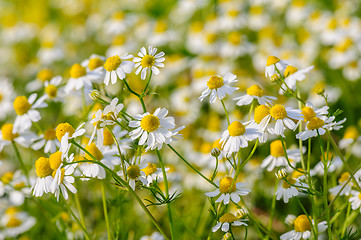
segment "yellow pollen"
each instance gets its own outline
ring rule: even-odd
[[[61,159],[62,152],[57,151],[57,152],[54,153],[50,155],[49,160],[50,167],[54,170],[58,169],[60,165],[62,162],[62,157]]]
[[[246,131],[244,126],[241,122],[235,121],[231,123],[228,127],[229,135],[235,137],[233,136],[238,136],[243,135]]]
[[[61,142],[62,137],[68,132],[69,133],[69,137],[70,137],[74,134],[75,130],[69,123],[60,123],[56,128],[56,135],[57,139]]]
[[[48,69],[43,69],[39,71],[37,75],[37,79],[41,80],[43,82],[48,81],[52,79],[54,75],[52,71]]]
[[[103,65],[104,64],[103,60],[102,60],[99,58],[93,58],[89,60],[88,64],[88,68],[91,70],[93,70]]]
[[[324,152],[324,158],[323,157],[321,154],[320,158],[322,162],[323,160],[324,159],[327,161],[331,161],[329,160],[333,159],[334,154],[335,153],[331,152],[326,153],[328,152]]]
[[[231,10],[230,10],[226,13],[229,15],[227,16],[236,17],[239,15],[239,11],[234,9],[233,9]]]
[[[11,217],[7,223],[6,222],[6,227],[11,228],[17,227],[21,225],[22,224],[21,220],[18,219],[14,217]]]
[[[263,10],[263,7],[261,6],[252,6],[249,10],[249,12],[253,15],[258,15],[262,14]]]
[[[277,104],[275,105],[270,109],[270,113],[273,118],[277,120],[279,119],[283,119],[287,117],[287,113],[285,107],[281,105]]]
[[[242,37],[240,33],[236,32],[231,32],[228,36],[228,40],[231,44],[235,45],[239,45],[241,43],[242,39]]]
[[[60,169],[61,173],[60,182],[64,182],[63,181],[65,174],[65,169],[63,168]],[[54,170],[52,174],[53,178],[55,178],[56,172],[56,170]]]
[[[54,128],[49,128],[51,129],[47,129],[44,133],[44,139],[47,140],[54,140],[56,137],[56,132]]]
[[[287,77],[290,75],[291,75],[298,71],[298,70],[297,68],[290,65],[288,66],[287,66],[284,72],[284,76]]]
[[[91,143],[91,144],[86,146],[85,148],[94,158],[98,160],[102,160],[103,159],[103,155],[101,151],[98,148],[95,143]],[[86,158],[90,160],[94,160],[93,159],[90,155],[86,154]]]
[[[346,38],[345,40],[340,43],[335,47],[337,51],[341,52],[345,52],[353,43],[353,42],[350,38]]]
[[[291,187],[290,183],[289,185],[290,182],[293,186],[296,182],[295,178],[294,180],[291,176],[287,177],[287,181],[289,182],[283,181],[282,186],[283,188],[287,189]]]
[[[146,55],[142,58],[141,63],[142,67],[144,68],[148,67],[152,67],[154,65],[155,61],[155,57],[150,55]]]
[[[141,123],[141,128],[146,131],[148,132],[152,132],[158,129],[158,128],[160,124],[159,118],[151,114],[149,114],[142,118]]]
[[[49,159],[44,157],[40,157],[35,163],[36,171],[38,177],[43,178],[44,178],[52,174],[53,170],[50,166]]]
[[[233,180],[233,178],[229,177],[225,177],[221,179],[219,185],[219,191],[222,193],[231,193],[236,191],[236,181],[233,185],[232,190],[231,187]]]
[[[223,223],[227,222],[230,223],[235,221],[239,219],[234,215],[231,213],[226,213],[221,217],[219,218],[219,222]]]
[[[209,154],[211,152],[212,148],[212,143],[207,142],[203,142],[202,146],[201,144],[200,152],[204,153],[205,154]]]
[[[114,55],[116,56],[109,57],[104,64],[104,68],[109,72],[116,70],[120,65],[122,61],[121,60],[119,56],[118,55]]]
[[[280,61],[280,59],[274,56],[269,56],[267,59],[266,67],[267,66],[269,66],[275,64]]]
[[[264,105],[260,105],[255,108],[254,117],[254,119],[257,124],[261,124],[260,123],[264,118],[265,117],[270,114],[270,108],[268,106]]]
[[[359,133],[357,127],[353,126],[349,126],[345,131],[344,136],[343,138],[346,139],[357,139],[359,135]]]
[[[3,175],[0,180],[5,184],[9,184],[12,180],[14,175],[15,174],[11,172],[7,172],[4,174]]]
[[[18,137],[20,135],[18,134],[13,134],[13,124],[9,123],[4,124],[1,128],[2,136],[3,140],[6,140],[11,141]]]
[[[157,170],[157,165],[152,163],[148,163],[147,167],[142,169],[142,170],[146,175],[147,176],[152,174],[156,172]]]
[[[307,128],[310,130],[318,129],[320,128],[324,125],[324,121],[321,119],[317,117],[314,117],[310,119],[307,125]]]
[[[220,88],[221,87],[224,85],[223,80],[224,79],[216,75],[214,76],[213,76],[207,81],[207,85],[211,90]]]
[[[109,130],[105,128],[103,132],[104,139],[103,140],[103,145],[108,146],[109,146],[113,145],[115,141],[114,140],[112,136],[112,135]]]
[[[71,78],[78,78],[86,75],[86,68],[82,66],[78,63],[75,64],[74,63],[70,70],[70,74]]]
[[[222,150],[222,145],[220,143],[220,139],[219,139],[215,141],[214,141],[212,145],[212,148],[217,148],[218,150]]]
[[[301,215],[297,217],[294,222],[294,227],[296,232],[301,232],[310,231],[311,229],[311,225],[309,220],[306,215]]]
[[[261,97],[263,96],[263,92],[264,92],[259,86],[255,84],[255,85],[250,86],[252,87],[247,88],[247,93],[248,95]]]
[[[31,107],[31,105],[28,101],[28,99],[24,96],[19,96],[17,97],[16,97],[13,103],[14,108],[17,115],[22,115],[28,112],[28,111]]]
[[[338,180],[339,184],[340,183],[346,182],[350,177],[350,174],[348,172],[344,172],[344,174],[343,172]]]
[[[275,157],[278,157],[285,156],[284,150],[281,140],[276,140],[270,143],[270,154]]]
[[[128,167],[127,170],[127,174],[130,179],[135,179],[139,177],[140,175],[140,170],[139,166],[135,165],[132,165]]]
[[[303,106],[302,111],[303,117],[305,122],[310,121],[310,119],[313,119],[311,118],[316,117],[316,113],[314,111],[311,107],[306,107],[308,106],[304,107]]]
[[[50,98],[55,98],[57,95],[57,87],[53,85],[49,84],[45,89],[45,91],[49,97]]]

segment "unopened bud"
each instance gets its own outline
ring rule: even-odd
[[[227,240],[231,239],[232,235],[228,232],[227,233],[223,235],[222,240]]]
[[[294,225],[294,222],[296,218],[296,216],[290,214],[289,216],[288,214],[285,220],[285,223],[290,226]]]
[[[287,177],[288,173],[285,168],[281,168],[283,169],[278,170],[275,174],[278,179],[282,179],[286,177]]]
[[[240,209],[238,209],[236,213],[236,217],[239,218],[241,218],[245,216],[246,214],[247,216],[247,212],[242,208]]]
[[[280,78],[279,74],[275,74],[273,75],[272,75],[270,79],[271,79],[271,82],[275,82],[280,80]]]
[[[322,96],[323,94],[324,96],[325,90],[324,88],[320,88],[317,90],[317,94]]]
[[[89,93],[90,98],[94,101],[98,100],[100,97],[100,92],[97,90],[92,90],[90,94]]]
[[[216,158],[218,158],[221,153],[221,151],[217,148],[213,148],[211,151],[211,155]]]

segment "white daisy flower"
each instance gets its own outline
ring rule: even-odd
[[[276,70],[276,67],[280,72],[283,71],[288,65],[288,63],[274,56],[269,56],[267,60],[265,74],[266,77],[271,77],[275,74],[279,74],[278,73]]]
[[[158,168],[156,164],[148,162],[148,165],[144,168],[140,170],[144,172],[148,183],[146,184],[149,188],[149,186],[152,182],[163,178],[163,173],[161,168]],[[170,168],[165,168],[166,171],[170,170],[168,169]]]
[[[5,212],[1,218],[0,223],[1,221],[1,225],[4,229],[1,232],[5,238],[15,238],[21,234],[28,231],[30,229],[35,225],[36,221],[35,217],[30,216],[25,212],[20,211],[18,208],[14,207],[9,207]]]
[[[60,91],[59,93],[59,88],[58,88],[62,80],[62,77],[60,76],[55,76],[49,81],[45,81],[44,84],[44,90],[46,98],[47,99],[49,99],[53,101],[63,101],[63,93]]]
[[[341,149],[345,149],[352,145],[353,143],[361,141],[361,138],[358,130],[356,126],[350,126],[346,128],[345,131],[343,138],[339,141],[339,145]]]
[[[118,98],[114,98],[109,105],[108,105],[104,108],[103,115],[107,118],[102,120],[104,121],[101,124],[102,126],[113,125],[117,122],[120,122],[121,120],[119,117],[119,113],[120,113],[124,106],[122,103],[119,103],[118,105]]]
[[[111,84],[115,84],[117,82],[118,78],[122,80],[127,76],[125,75],[131,73],[134,67],[134,62],[128,60],[134,57],[132,56],[134,55],[128,55],[130,54],[126,53],[122,55],[115,55],[107,59],[104,64],[104,67],[106,71],[104,79],[104,84],[107,85],[111,82]]]
[[[0,120],[1,120],[5,119],[12,109],[12,100],[15,95],[15,93],[13,87],[13,86],[9,80],[5,78],[1,78],[0,81],[0,87],[1,85],[0,92],[0,107],[1,111]]]
[[[139,181],[143,184],[149,186],[149,184],[147,178],[146,172],[141,169],[146,169],[147,165],[147,164],[145,160],[140,157],[139,158],[133,157],[129,163],[125,162],[126,173],[127,179],[128,177],[130,187],[134,190],[135,190],[136,185],[136,181],[140,180]],[[120,176],[123,176],[124,172],[121,170],[116,173]]]
[[[58,148],[60,147],[60,143],[56,138],[56,132],[54,128],[50,128],[48,129],[36,139],[35,139],[33,145],[32,143],[31,148],[34,150],[38,150],[44,147],[44,153],[52,153],[56,152],[57,146]]]
[[[329,192],[334,196],[335,196],[339,193],[340,196],[346,195],[344,196],[349,196],[351,192],[353,184],[352,181],[348,181],[350,177],[350,174],[347,172],[343,172],[345,173],[342,173],[338,180],[339,185],[337,185],[334,187],[329,189]],[[341,190],[342,188],[342,192]]]
[[[70,70],[70,77],[67,83],[64,88],[64,93],[69,94],[73,91],[77,91],[84,88],[84,92],[89,92],[92,88],[92,82],[96,80],[99,76],[98,75],[91,72],[87,72],[85,67],[78,63],[74,63],[76,64],[73,64]]]
[[[54,74],[52,70],[45,68],[43,69],[42,69],[38,72],[36,77],[35,80],[32,81],[27,84],[26,84],[25,88],[28,92],[32,92],[40,90],[43,86],[46,81],[51,81],[51,80],[54,76]]]
[[[251,103],[252,103],[253,99],[255,99],[257,100],[259,104],[266,105],[271,105],[273,101],[277,100],[277,98],[272,96],[264,96],[264,92],[259,86],[255,84],[248,88],[247,89],[247,94],[243,96],[232,99],[234,100],[238,100],[236,104],[240,106],[247,105]]]
[[[285,80],[285,85],[286,83],[288,87],[293,90],[297,87],[296,86],[297,81],[301,81],[305,79],[306,78],[305,73],[307,73],[315,67],[313,66],[311,66],[301,70],[299,70],[296,68],[290,65],[288,66],[287,66],[284,72]],[[283,89],[285,89],[287,87],[283,85]]]
[[[222,202],[222,200],[225,205],[229,204],[230,200],[231,200],[237,204],[240,200],[240,196],[243,196],[248,195],[251,190],[243,187],[247,185],[246,183],[239,182],[235,182],[231,190],[231,186],[233,181],[233,178],[228,176],[223,178],[222,178],[217,185],[220,187],[214,191],[206,193],[205,195],[209,197],[215,197],[221,194],[217,200],[214,202]]]
[[[326,151],[325,154],[325,158],[328,164],[327,165],[327,172],[330,173],[334,172],[337,170],[342,168],[343,164],[343,163],[340,157],[339,156],[335,156],[332,152],[329,152],[327,156]],[[321,159],[310,172],[311,176],[316,175],[316,174],[322,176],[323,176],[324,172],[324,164],[322,156],[321,155]]]
[[[147,145],[146,150],[152,150],[169,141],[170,140],[166,140],[170,138],[174,135],[171,130],[175,127],[174,118],[172,117],[166,117],[168,113],[168,110],[164,108],[157,108],[153,114],[147,113],[140,115],[134,117],[138,120],[129,122],[129,126],[136,129],[130,132],[129,135],[133,140],[140,138],[139,139],[138,145]]]
[[[353,190],[351,191],[352,197],[349,198],[349,203],[350,201],[352,210],[356,210],[356,209],[360,208],[361,204],[361,193],[357,191]],[[360,211],[361,213],[361,208]]]
[[[6,193],[8,197],[8,201],[9,201],[11,205],[20,206],[24,203],[25,197],[27,197],[31,194],[30,188],[27,184],[27,180],[25,176],[22,172],[21,170],[17,170],[15,173],[11,172],[7,172],[2,175],[0,179],[0,196],[3,196],[5,192]]]
[[[245,127],[242,123],[238,121],[233,121],[223,133],[220,142],[222,145],[223,151],[227,154],[229,154],[240,151],[240,148],[244,148],[248,146],[248,141],[251,141],[257,138],[260,134],[258,131],[258,129],[249,127],[249,126]]]
[[[10,145],[13,141],[19,144],[25,148],[27,148],[36,140],[37,136],[37,135],[32,132],[28,131],[26,131],[19,133],[13,133],[13,124],[9,123],[5,123],[1,128],[0,133],[0,152],[6,146]]]
[[[275,167],[288,166],[289,166],[286,158],[283,146],[281,140],[276,140],[270,143],[270,155],[266,157],[263,161],[260,166],[263,168],[267,167],[267,171],[272,171]],[[298,149],[289,149],[285,148],[287,149],[287,155],[289,160],[291,164],[295,164],[295,163],[300,161],[301,157],[300,156],[300,150]]]
[[[337,123],[332,121],[336,118],[334,116],[328,117],[324,116],[320,118],[316,117],[311,118],[307,123],[305,131],[299,132],[296,136],[297,139],[305,140],[309,138],[314,137],[318,135],[323,135],[325,134],[327,129],[330,129],[335,128],[336,125],[339,130],[340,126],[337,124],[340,124],[340,122]]]
[[[93,54],[87,59],[85,60],[80,64],[84,67],[86,67],[87,72],[93,73],[94,75],[98,76],[98,79],[96,79],[96,82],[101,82],[104,78],[105,74],[104,63],[106,60],[107,59],[103,56],[97,55],[98,54]]]
[[[52,176],[53,170],[50,166],[49,158],[41,157],[35,162],[36,172],[38,177],[37,178],[34,184],[31,189],[33,191],[33,195],[37,197],[39,197],[46,193],[50,192],[50,187],[54,178]]]
[[[312,226],[310,222],[311,220],[312,224],[314,224],[314,220],[310,219],[305,215],[300,215],[294,220],[293,224],[295,229],[281,235],[280,239],[283,240],[294,240],[307,239],[311,237]],[[327,222],[325,221],[321,221],[323,222],[318,223],[318,231],[319,233],[324,232],[327,228]]]
[[[87,131],[81,127],[85,124],[84,123],[80,124],[77,129],[74,129],[69,123],[65,122],[66,123],[60,123],[56,128],[56,136],[59,141],[60,141],[61,145],[59,152],[60,151],[66,153],[69,149],[69,141],[70,139],[74,139],[82,135]]]
[[[301,112],[303,116],[303,120],[306,122],[307,122],[314,117],[318,117],[319,118],[323,116],[327,116],[328,115],[328,111],[329,107],[328,106],[324,106],[320,108],[315,108],[312,103],[308,102],[307,101],[306,106],[304,106],[301,110]]]
[[[225,213],[221,218],[220,216],[219,221],[217,221],[217,224],[212,228],[212,232],[216,232],[220,227],[223,232],[228,232],[231,224],[232,227],[233,226],[242,226],[240,225],[248,226],[246,222],[248,220],[244,219],[241,219],[235,216],[234,214],[230,213]]]
[[[294,177],[289,176],[288,178],[287,176],[287,181],[283,179],[283,183],[279,185],[275,194],[276,195],[276,199],[279,200],[282,198],[285,203],[288,203],[289,199],[295,196],[298,196],[299,194],[298,188],[296,187],[308,187],[308,185],[301,182],[297,179],[292,178]]]
[[[234,93],[235,90],[238,90],[238,87],[233,87],[229,86],[229,84],[237,81],[236,79],[236,75],[235,75],[231,73],[227,73],[223,78],[217,75],[212,76],[207,82],[207,84],[208,88],[204,91],[203,91],[201,96],[199,98],[200,101],[204,101],[202,100],[209,95],[210,95],[210,103],[214,103],[218,97],[221,100],[226,97],[226,94],[230,95]]]
[[[41,118],[41,116],[38,110],[35,109],[39,108],[43,108],[48,106],[47,105],[44,101],[46,97],[44,96],[40,97],[36,102],[37,95],[36,93],[29,95],[29,99],[24,96],[20,96],[16,97],[13,103],[15,111],[17,115],[16,119],[15,120],[13,129],[13,133],[17,133],[22,132],[28,129],[32,126],[32,122],[38,122]]]
[[[147,74],[147,70],[148,70],[157,75],[159,74],[159,67],[164,67],[163,63],[165,59],[164,57],[165,53],[161,52],[157,54],[157,48],[156,48],[149,46],[148,49],[148,54],[144,46],[141,48],[139,53],[138,54],[139,57],[134,57],[133,61],[136,63],[134,68],[137,68],[135,73],[138,75],[141,71],[141,79],[146,79]]]
[[[58,202],[59,201],[60,191],[66,200],[68,199],[68,194],[67,189],[73,193],[75,194],[77,193],[77,189],[73,186],[74,181],[74,177],[71,175],[74,173],[76,165],[74,164],[70,164],[72,165],[67,165],[63,168],[62,169],[62,164],[57,170],[53,172],[54,179],[51,186],[51,192],[56,196]]]

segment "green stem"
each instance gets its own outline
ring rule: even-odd
[[[76,205],[79,213],[81,224],[83,228],[87,231],[87,230],[84,217],[80,202],[78,195],[79,194],[74,194],[75,196]]]
[[[109,222],[108,214],[107,210],[107,206],[105,192],[104,182],[102,182],[101,185],[102,196],[103,208],[105,220],[107,229],[108,239],[111,240],[112,238]]]
[[[120,158],[121,159],[122,167],[123,175],[126,182],[127,180],[127,178],[125,166],[125,161],[121,152],[119,144],[114,134],[110,128],[109,126],[106,126],[108,130],[111,134],[116,144]]]
[[[223,100],[220,100],[225,111],[225,113],[227,120],[229,126],[230,124],[230,122],[227,110]]]
[[[311,152],[311,138],[309,138],[308,141],[308,147],[307,152],[308,150],[307,163],[307,168],[306,172],[307,176],[308,184],[311,190],[313,185],[312,180],[310,173]],[[313,194],[311,197],[310,195],[311,200],[312,212],[313,219],[315,224],[315,239],[319,238],[318,237],[318,225],[316,215],[316,211],[317,209],[315,204],[316,200],[316,198]]]
[[[350,214],[351,208],[351,204],[352,203],[348,202],[347,211],[344,223],[342,228],[341,237],[342,238],[343,238],[346,232],[347,224],[347,220]]]
[[[19,161],[20,167],[22,168],[22,172],[23,171],[27,181],[27,183],[30,187],[30,182],[27,169],[24,163],[20,153],[16,145],[15,141],[12,141],[12,144],[17,157]]]
[[[248,115],[248,121],[250,121],[252,112],[253,112],[254,107],[255,103],[255,100],[252,100],[252,102]]]
[[[152,71],[150,68],[150,73],[145,87],[143,91],[143,94],[142,95],[146,92],[150,82],[152,75]]]
[[[307,217],[310,223],[312,232],[313,232],[313,233],[315,237],[315,233],[314,224],[312,222],[310,217],[303,205],[297,196],[296,195],[296,199],[298,204],[304,213]]]
[[[270,217],[267,229],[269,231],[271,231],[272,227],[273,219],[275,210],[276,202],[276,193],[278,185],[278,183],[279,179],[277,177],[275,185],[274,194],[272,200],[272,205],[271,210]]]

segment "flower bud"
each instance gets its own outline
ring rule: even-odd
[[[94,101],[98,100],[100,97],[100,92],[97,90],[92,90],[90,94],[89,93],[90,98]]]
[[[288,173],[285,168],[281,168],[283,169],[278,170],[275,174],[278,179],[282,179],[286,177],[287,177]]]
[[[325,89],[324,88],[320,88],[317,90],[317,94],[321,96],[324,95],[325,91]]]
[[[211,155],[216,158],[218,158],[221,153],[221,151],[217,148],[213,148],[211,152]]]
[[[279,74],[275,74],[273,75],[272,75],[270,79],[272,83],[273,82],[276,82],[280,80],[280,78]]]

